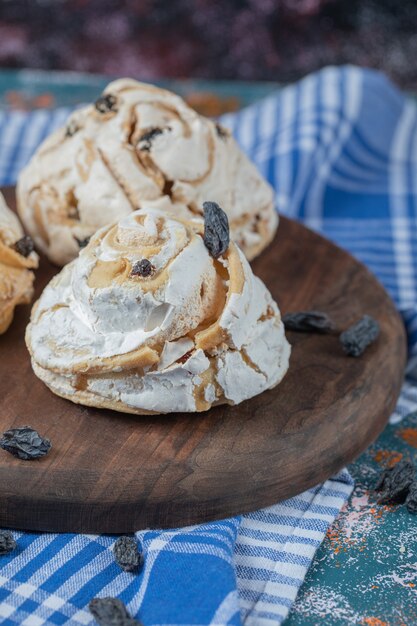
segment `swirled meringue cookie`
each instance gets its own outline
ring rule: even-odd
[[[19,215],[39,248],[56,264],[63,265],[77,256],[80,245],[98,229],[144,206],[157,208],[187,219],[202,217],[202,200],[208,199],[218,202],[228,214],[232,237],[250,260],[260,253],[272,239],[277,228],[278,218],[274,206],[272,189],[240,149],[228,131],[192,110],[181,98],[168,91],[127,79],[121,79],[109,84],[103,95],[95,104],[74,112],[65,127],[55,132],[44,142],[19,177],[17,194]]]
[[[8,329],[12,321],[15,307],[20,304],[26,304],[31,301],[33,293],[33,284],[34,276],[30,269],[38,267],[38,257],[33,250],[33,245],[30,239],[24,236],[23,230],[16,215],[8,208],[2,195],[0,193],[0,335]]]
[[[100,229],[76,259],[53,278],[34,307],[26,337],[35,373],[56,394],[77,403],[137,414],[204,411],[217,404],[236,404],[278,384],[288,368],[290,347],[286,339],[278,308],[264,284],[254,275],[243,253],[233,242],[218,260],[211,257],[203,241],[203,226],[191,221],[176,219],[164,212],[152,208],[130,213],[114,225]]]

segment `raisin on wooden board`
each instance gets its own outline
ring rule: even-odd
[[[138,544],[134,537],[122,536],[116,542],[113,549],[116,561],[123,570],[127,572],[133,572],[138,570],[142,562],[142,558],[138,548]]]
[[[322,312],[312,310],[310,311],[290,312],[283,316],[282,320],[286,330],[291,330],[301,332],[315,332],[324,334],[332,332],[335,327],[328,315]]]
[[[51,448],[51,443],[48,439],[43,437],[35,430],[28,426],[11,429],[5,432],[0,440],[0,447],[14,456],[23,460],[31,460],[40,458],[46,455]]]
[[[391,468],[384,470],[375,487],[375,491],[380,492],[378,504],[393,503],[404,503],[408,494],[415,475],[415,469],[412,462],[401,461]]]
[[[203,202],[204,216],[204,242],[210,254],[213,258],[217,258],[226,252],[230,242],[229,225],[227,215],[216,202]]]
[[[4,531],[0,531],[0,556],[3,555],[8,554],[16,549],[17,545],[10,531],[2,530]]]
[[[355,357],[362,355],[366,348],[376,340],[380,332],[380,328],[378,322],[368,315],[365,315],[362,319],[342,333],[340,336],[340,341],[344,350],[347,355]]]
[[[119,599],[107,597],[105,598],[95,598],[89,602],[89,609],[99,626],[143,626],[141,622],[131,617],[123,603]]]

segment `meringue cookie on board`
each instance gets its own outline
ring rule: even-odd
[[[217,404],[236,404],[278,384],[287,370],[290,351],[277,305],[261,280],[254,276],[245,256],[233,242],[218,260],[211,257],[204,243],[202,224],[173,217],[163,211],[143,208],[120,219],[118,223],[100,229],[80,255],[53,278],[34,307],[26,335],[26,340],[35,373],[58,395],[77,403],[137,414],[204,411]],[[148,260],[146,276],[141,276],[137,263]]]
[[[26,304],[31,301],[33,294],[33,286],[34,274],[29,270],[38,267],[38,256],[32,251],[26,257],[15,249],[15,244],[24,237],[24,233],[17,217],[7,206],[4,197],[0,193],[0,335],[8,329],[12,321],[15,307],[20,304]]]
[[[221,205],[228,215],[232,236],[250,260],[259,254],[273,238],[278,222],[272,189],[240,149],[230,133],[212,121],[199,115],[178,96],[168,91],[127,79],[121,79],[110,83],[96,105],[90,105],[73,113],[66,126],[52,134],[40,147],[20,175],[17,190],[18,210],[23,223],[38,247],[56,264],[63,265],[75,258],[79,251],[79,244],[102,227],[144,206],[157,208],[187,219],[202,217],[202,200],[213,200]]]

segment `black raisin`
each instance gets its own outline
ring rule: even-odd
[[[85,248],[88,244],[90,241],[91,237],[87,237],[83,239],[78,239],[76,236],[76,240],[80,249]]]
[[[153,127],[143,133],[139,139],[139,149],[146,151],[150,151],[154,138],[163,133],[163,129],[157,127]]]
[[[16,549],[17,545],[10,531],[0,531],[0,555],[8,554]]]
[[[43,437],[35,430],[28,426],[11,429],[5,432],[0,440],[0,447],[20,459],[25,460],[30,460],[40,458],[46,455],[51,448],[51,443],[48,439]]]
[[[218,123],[216,123],[215,126],[218,137],[224,140],[228,138],[229,136],[229,134],[228,130],[223,127]]]
[[[34,245],[33,241],[30,236],[26,235],[14,243],[14,249],[20,254],[25,257],[28,257],[34,250]]]
[[[111,113],[117,112],[117,99],[115,95],[109,94],[104,94],[97,99],[95,103],[95,107],[97,111],[103,114],[113,112]]]
[[[65,136],[68,137],[72,137],[75,133],[79,131],[80,127],[79,126],[76,122],[75,120],[70,120],[67,125],[65,131]]]
[[[379,323],[367,314],[362,319],[342,333],[340,336],[340,341],[344,350],[347,355],[357,357],[363,354],[366,348],[376,340],[380,331]]]
[[[142,561],[141,554],[139,553],[137,541],[133,537],[123,536],[116,541],[113,549],[116,561],[118,564],[124,571],[131,572],[138,570]]]
[[[136,262],[133,266],[131,270],[131,275],[134,276],[149,277],[155,272],[155,268],[151,262],[147,259],[143,259],[140,261]]]
[[[333,331],[335,327],[334,324],[327,314],[317,311],[313,310],[309,311],[291,312],[284,315],[282,319],[285,327],[284,329],[302,332],[306,332],[329,333]]]
[[[142,626],[141,622],[131,617],[127,610],[125,605],[119,599],[108,597],[103,598],[95,598],[89,602],[89,609],[99,626]]]
[[[380,492],[378,503],[382,504],[387,503],[404,503],[414,478],[415,470],[414,466],[411,462],[401,461],[391,468],[385,470],[380,477],[375,486],[375,491]]]
[[[228,248],[230,241],[229,227],[228,218],[226,214],[216,202],[203,202],[204,216],[204,243],[212,257],[217,258],[225,252]]]

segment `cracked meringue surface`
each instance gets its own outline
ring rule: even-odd
[[[168,91],[127,79],[121,79],[109,84],[103,95],[96,103],[74,112],[65,127],[55,132],[43,143],[19,177],[17,193],[19,215],[38,247],[56,264],[63,265],[76,257],[83,242],[100,228],[145,206],[156,208],[186,219],[199,219],[202,215],[202,201],[208,199],[219,203],[228,215],[232,237],[250,260],[260,253],[273,238],[278,222],[272,189],[241,150],[229,132],[210,120],[199,115],[179,97]]]
[[[35,252],[24,249],[24,244],[20,248],[25,254],[20,253],[18,242],[24,242],[24,233],[17,217],[8,207],[1,193],[0,195],[0,334],[4,333],[9,327],[13,319],[15,307],[20,304],[28,304],[32,300],[34,275],[30,270],[38,266],[38,258]]]
[[[165,212],[152,207],[129,213],[115,224],[100,229],[80,255],[53,278],[34,307],[26,336],[34,371],[53,392],[76,403],[139,414],[204,411],[217,404],[236,404],[278,384],[287,370],[290,351],[277,305],[261,280],[255,277],[243,253],[233,242],[218,260],[210,256],[203,239],[203,225],[190,220],[174,218]]]

